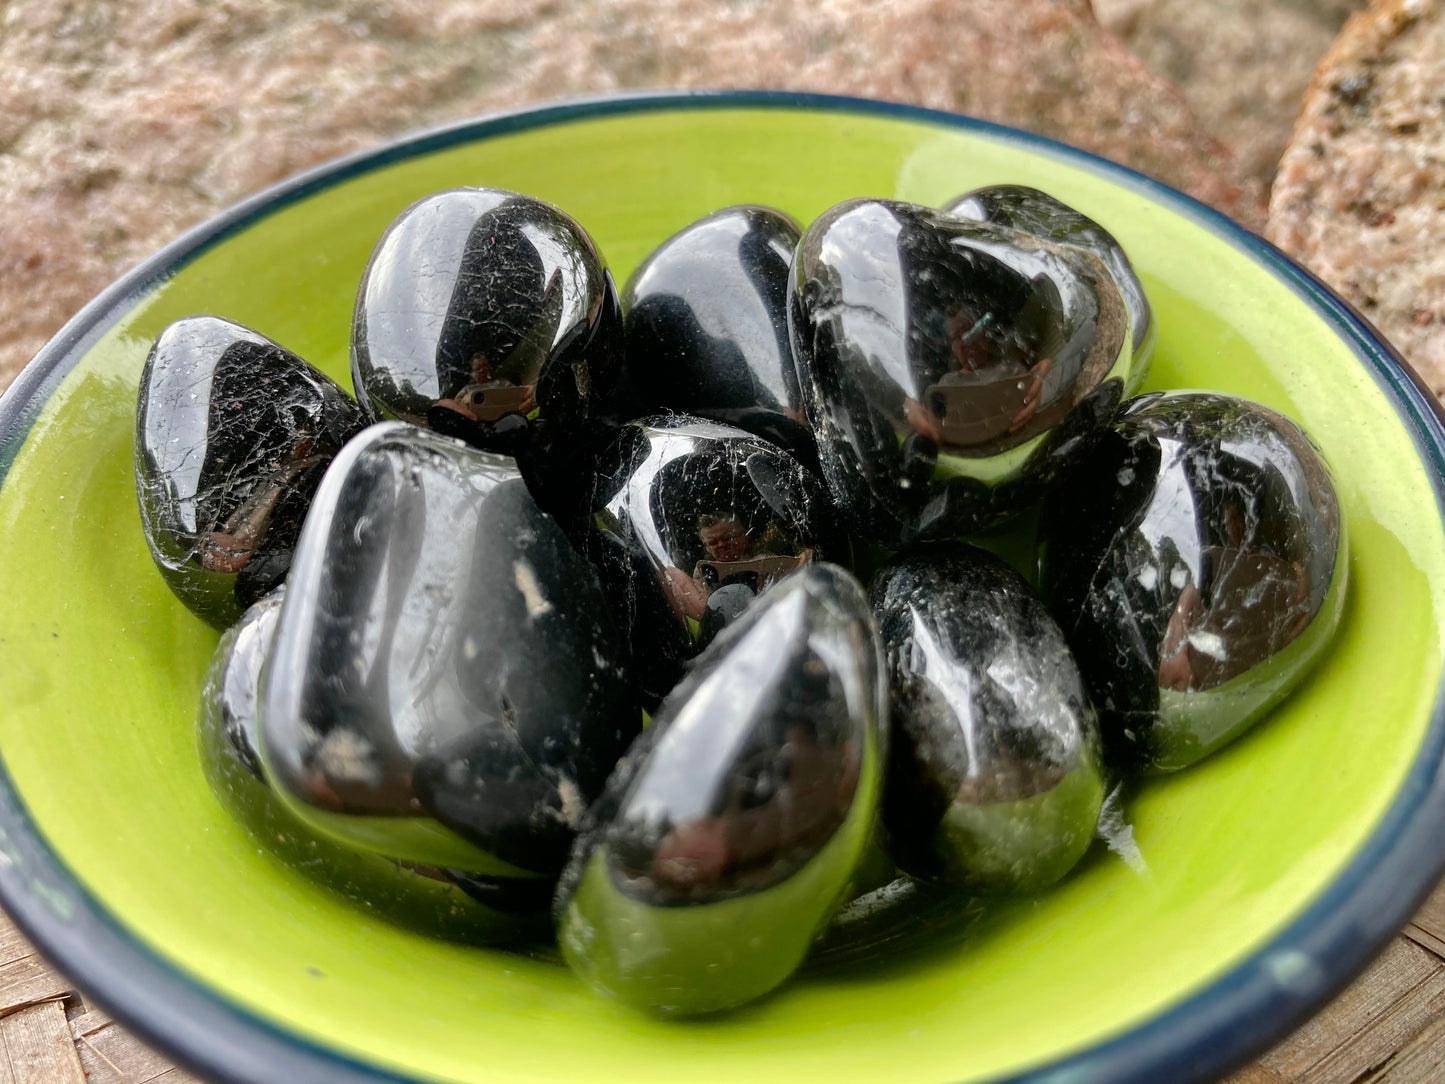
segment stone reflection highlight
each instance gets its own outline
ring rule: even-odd
[[[850,548],[823,486],[814,475],[781,449],[736,428],[705,420],[675,415],[649,418],[624,425],[598,461],[592,502],[593,514],[581,547],[599,570],[604,587],[630,643],[644,706],[655,707],[681,677],[685,664],[761,592],[784,575],[816,559],[846,559]]]
[[[541,941],[552,932],[545,916],[547,896],[535,902],[519,901],[515,890],[506,892],[451,870],[403,863],[344,846],[292,815],[264,778],[259,748],[258,712],[260,678],[272,641],[285,589],[283,585],[256,603],[221,637],[204,681],[197,721],[197,735],[203,770],[218,801],[250,832],[256,844],[294,871],[338,893],[364,911],[431,936],[460,941],[503,945]]]
[[[795,257],[789,318],[802,393],[830,490],[844,512],[873,538],[890,546],[967,535],[990,527],[1036,502],[1047,487],[1073,469],[1116,409],[1132,368],[1130,312],[1099,256],[993,224],[968,222],[942,212],[894,201],[868,199],[845,202],[824,213],[806,232]]]
[[[891,855],[911,875],[984,893],[1039,892],[1061,878],[1077,863],[1092,843],[1103,799],[1102,750],[1095,714],[1062,632],[1019,575],[994,556],[969,546],[941,544],[898,557],[878,572],[871,598],[887,655],[894,739],[884,811]]]
[[[401,859],[501,878],[554,878],[564,863],[577,823],[642,722],[627,674],[626,654],[591,569],[531,498],[513,461],[402,423],[382,423],[364,432],[336,459],[305,528],[265,677],[261,745],[267,775],[299,818],[354,846]]]
[[[1147,375],[1157,333],[1151,307],[1143,288],[1126,254],[1113,235],[1096,222],[1044,192],[1021,185],[997,185],[977,189],[956,198],[944,206],[944,212],[973,221],[996,223],[1035,237],[1088,250],[1102,261],[1121,292],[1129,311],[1132,328],[1133,361],[1125,394],[1133,395],[1140,389]]]
[[[1274,411],[1244,400],[1210,393],[1171,393],[1134,399],[1092,456],[1078,484],[1056,492],[1045,509],[1041,529],[1043,586],[1092,690],[1112,753],[1123,765],[1146,770],[1173,770],[1191,764],[1237,736],[1292,689],[1327,647],[1342,614],[1348,566],[1345,523],[1327,466],[1299,427]]]
[[[641,405],[649,411],[672,410],[708,418],[742,428],[778,445],[816,471],[817,451],[806,424],[787,326],[789,267],[801,233],[791,218],[773,208],[742,205],[721,209],[685,227],[653,251],[628,280],[623,292],[628,371]]]
[[[696,1013],[723,1010],[760,996],[788,977],[837,908],[870,838],[881,781],[887,709],[881,652],[861,588],[841,568],[814,563],[781,580],[702,654],[635,744],[592,811],[558,892],[559,943],[568,962],[589,984],[635,1005],[667,1012]]]
[[[393,418],[424,425],[486,449],[515,454],[528,451],[537,425],[553,424],[580,431],[615,404],[622,352],[621,310],[614,285],[592,240],[572,218],[543,201],[499,189],[465,188],[435,193],[408,207],[381,237],[365,272],[357,298],[352,335],[352,373],[359,398],[374,419]]]
[[[154,342],[141,377],[134,445],[136,482],[143,528],[153,559],[169,587],[187,607],[219,629],[233,623],[247,607],[284,581],[312,495],[333,456],[366,422],[356,403],[329,378],[277,343],[239,324],[213,316],[190,316],[170,324]]]

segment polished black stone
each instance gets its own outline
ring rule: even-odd
[[[944,206],[944,212],[973,221],[997,223],[1033,236],[1086,249],[1099,257],[1112,276],[1128,307],[1133,334],[1134,360],[1125,394],[1132,395],[1138,391],[1147,375],[1157,331],[1148,299],[1127,255],[1116,239],[1098,223],[1044,192],[1022,185],[997,185],[977,189],[956,198]]]
[[[299,820],[281,802],[264,780],[259,752],[258,705],[260,676],[281,607],[284,585],[250,607],[237,624],[223,634],[206,675],[198,713],[198,743],[205,773],[219,804],[248,829],[260,847],[292,869],[341,894],[362,910],[427,934],[449,939],[492,944],[520,944],[545,938],[551,931],[547,913],[550,891],[526,908],[494,888],[491,898],[476,889],[468,877],[432,867],[409,865],[342,845]]]
[[[567,962],[592,986],[636,1005],[667,1012],[698,1013],[734,1007],[769,991],[791,974],[837,907],[871,834],[881,782],[886,703],[881,651],[862,590],[845,571],[829,565],[811,565],[785,578],[714,641],[630,751],[589,816],[558,893],[559,942]]]
[[[622,356],[621,310],[615,287],[594,244],[580,225],[560,210],[537,199],[498,189],[464,188],[435,193],[413,204],[392,223],[375,248],[360,285],[352,330],[352,375],[359,399],[375,419],[394,418],[429,427],[490,450],[513,454],[527,452],[538,424],[575,432],[615,406]]]
[[[622,427],[597,463],[592,504],[593,516],[581,547],[599,570],[605,591],[629,641],[644,705],[651,711],[680,679],[688,661],[761,590],[784,574],[814,559],[846,561],[850,549],[822,483],[785,452],[746,432],[714,422],[678,415],[644,419]]]
[[[895,201],[869,199],[846,202],[826,211],[807,229],[794,263],[790,323],[803,396],[829,486],[850,522],[888,546],[982,531],[1036,502],[1046,488],[1074,467],[1114,413],[1133,364],[1127,306],[1104,265],[1085,249],[1059,245],[992,224],[968,222],[935,210]]]
[[[1071,486],[1060,488],[1045,506],[1040,529],[1042,586],[1094,696],[1111,756],[1123,767],[1163,772],[1187,766],[1234,738],[1283,697],[1322,654],[1339,622],[1347,581],[1346,536],[1341,511],[1327,467],[1299,427],[1273,410],[1219,393],[1173,393],[1132,399]]]
[[[258,749],[258,698],[261,669],[268,653],[285,589],[282,585],[247,609],[240,620],[222,634],[204,681],[198,721],[202,758],[213,784],[223,779],[226,785],[214,787],[227,806],[239,789],[236,781],[252,780],[264,786],[264,777]]]
[[[1065,639],[1046,609],[1016,572],[993,555],[963,544],[941,544],[901,556],[878,572],[871,599],[885,649],[890,681],[892,737],[884,812],[890,851],[901,868],[914,876],[965,887],[980,894],[1040,891],[1058,880],[1078,862],[1093,840],[1103,797],[1102,752],[1097,721]]]
[[[801,232],[791,218],[771,208],[745,205],[725,208],[693,223],[661,244],[630,277],[623,291],[628,371],[640,403],[651,411],[678,411],[717,420],[760,435],[816,469],[816,449],[804,417],[787,328],[788,271]]]
[[[170,324],[154,342],[141,376],[134,446],[136,480],[142,523],[152,556],[171,590],[193,611],[220,629],[236,621],[244,609],[284,580],[311,497],[333,455],[365,424],[363,413],[340,387],[300,358],[260,334],[216,316],[190,316]]]
[[[553,877],[565,861],[579,817],[641,725],[623,650],[590,566],[572,550],[560,528],[536,506],[512,461],[403,423],[374,425],[346,448],[323,483],[303,533],[266,671],[262,715],[262,752],[268,778],[300,817],[350,844],[402,859],[494,877]]]

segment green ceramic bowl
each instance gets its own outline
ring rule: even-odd
[[[738,94],[631,98],[564,105],[460,125],[327,166],[254,198],[165,249],[98,298],[47,347],[0,402],[0,895],[42,950],[117,1017],[179,1060],[216,1079],[247,1081],[789,1082],[1184,1081],[1214,1077],[1302,1019],[1385,944],[1439,874],[1445,826],[1441,633],[1445,623],[1444,432],[1430,401],[1359,317],[1276,251],[1190,199],[1124,169],[1038,138],[949,115],[838,98]],[[798,978],[761,1003],[717,1019],[670,1023],[595,997],[558,964],[427,939],[381,922],[264,855],[211,797],[198,760],[193,720],[200,681],[217,636],[171,597],[149,560],[139,525],[130,459],[137,378],[152,338],[173,318],[204,310],[245,322],[346,381],[348,331],[357,282],[375,240],[396,213],[424,193],[459,184],[503,186],[554,201],[592,231],[619,281],[660,241],[701,214],[737,201],[772,203],[806,222],[837,200],[868,194],[938,204],[971,187],[1015,181],[1048,190],[1105,224],[1130,252],[1154,304],[1160,336],[1150,385],[1220,389],[1256,399],[1302,422],[1335,466],[1352,537],[1352,592],[1337,643],[1307,685],[1248,735],[1192,770],[1149,782],[1129,809],[1144,866],[1136,870],[1102,849],[1056,891],[990,908],[968,937],[919,957],[883,958]]]

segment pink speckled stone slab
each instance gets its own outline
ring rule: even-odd
[[[857,94],[970,113],[1056,137],[1143,170],[1214,204],[1252,227],[1262,224],[1262,194],[1169,82],[1154,74],[1094,19],[1087,0],[802,0],[786,4],[742,0],[399,0],[392,2],[145,0],[56,4],[47,0],[12,0],[0,13],[0,298],[0,387],[5,384],[61,324],[116,276],[188,227],[268,183],[335,155],[371,145],[406,130],[545,99],[644,87],[747,87]]]

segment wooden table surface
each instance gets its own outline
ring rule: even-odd
[[[1441,1084],[1445,1079],[1445,887],[1442,883],[1401,934],[1349,988],[1294,1034],[1228,1079],[1227,1084]],[[202,1084],[194,1077],[144,1045],[76,991],[72,984],[49,966],[0,912],[0,1084]]]

